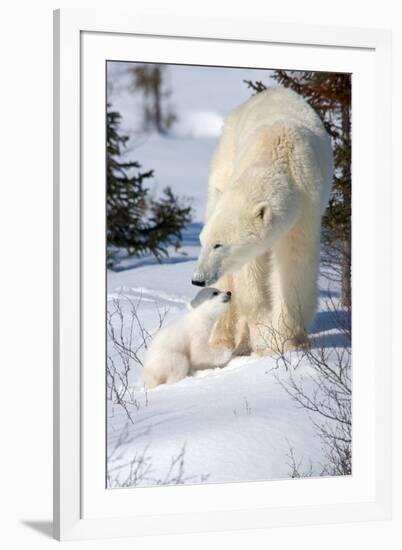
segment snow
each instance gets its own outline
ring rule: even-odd
[[[283,384],[292,376],[304,381],[305,387],[314,382],[309,365],[304,361],[291,372],[279,367],[275,358],[237,357],[224,368],[202,371],[175,384],[145,391],[141,383],[143,339],[149,340],[162,323],[169,322],[184,314],[188,303],[196,293],[190,279],[199,253],[199,235],[205,210],[209,164],[224,116],[251,94],[241,80],[246,79],[269,81],[269,71],[204,67],[170,66],[170,83],[180,122],[170,135],[142,134],[139,130],[138,99],[127,91],[129,81],[126,63],[108,63],[109,97],[113,107],[123,115],[122,126],[130,136],[129,157],[139,160],[144,170],[155,169],[155,178],[152,192],[157,193],[169,185],[178,196],[191,198],[194,211],[193,222],[186,228],[182,247],[160,263],[153,257],[127,258],[107,274],[109,334],[108,339],[108,362],[114,366],[116,388],[123,396],[123,405],[108,393],[107,420],[108,487],[149,486],[157,484],[247,481],[290,478],[292,471],[289,456],[291,447],[302,462],[301,468],[319,476],[326,459],[311,418],[305,409],[300,408],[284,389]],[[345,345],[344,337],[326,303],[329,297],[337,310],[337,315],[345,315],[339,304],[339,284],[326,279],[323,268],[319,279],[320,293],[319,307],[310,335],[312,346],[334,348]],[[115,332],[115,336],[135,353],[136,359],[122,360],[121,349],[110,340],[110,326]],[[128,366],[127,387],[125,392],[124,373]]]
[[[184,118],[179,120],[178,124],[173,129],[175,135],[186,137],[193,137],[197,138],[210,137],[218,137],[221,133],[223,125],[223,117],[217,113],[205,110],[205,111],[184,112]]]
[[[325,460],[321,445],[309,415],[296,404],[281,385],[291,375],[310,383],[309,365],[301,363],[292,374],[278,367],[274,358],[236,357],[224,368],[201,371],[176,384],[145,391],[141,382],[141,365],[132,362],[130,376],[130,391],[135,404],[127,406],[132,422],[121,405],[108,401],[108,440],[110,487],[124,485],[132,468],[132,462],[142,461],[147,464],[147,474],[141,475],[134,485],[145,486],[163,482],[175,482],[179,466],[177,462],[165,481],[174,460],[179,457],[183,460],[182,483],[246,481],[289,478],[291,474],[289,459],[290,448],[294,449],[306,471],[311,467],[311,475],[319,475]],[[159,312],[166,312],[166,323],[185,313],[188,302],[196,292],[190,281],[199,248],[192,243],[193,232],[189,231],[184,248],[185,256],[173,252],[168,262],[159,264],[143,259],[128,269],[108,273],[108,297],[109,311],[113,311],[117,299],[121,305],[125,318],[125,334],[129,334],[130,309],[128,300],[138,306],[137,312],[143,326],[152,335],[159,327]],[[335,326],[333,315],[327,308],[328,296],[337,305],[339,297],[339,286],[321,275],[319,308],[311,332],[312,345],[336,346],[345,344],[342,333]],[[118,364],[118,357],[109,340],[109,351]],[[140,341],[139,330],[136,326],[134,341]],[[143,348],[138,354],[143,358]],[[120,329],[120,323],[116,322],[116,328]]]

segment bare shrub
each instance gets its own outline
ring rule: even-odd
[[[250,405],[249,402],[246,397],[243,397],[244,405],[244,411],[246,416],[250,416],[252,414],[252,410]],[[239,410],[239,413],[236,407],[233,411],[234,416],[241,416],[243,413],[242,409]]]
[[[122,407],[125,411],[129,420],[133,423],[132,415],[130,411],[139,409],[140,405],[134,394],[134,390],[130,387],[130,374],[134,368],[143,368],[142,354],[147,348],[152,336],[142,322],[139,313],[142,297],[136,300],[126,296],[114,298],[108,306],[107,321],[108,346],[107,351],[107,398]],[[167,315],[167,309],[161,310],[155,305],[158,318],[157,330],[161,328]],[[123,312],[122,301],[126,304],[129,310],[128,315]],[[147,405],[148,395],[145,389],[145,399]]]
[[[135,453],[128,465],[119,465],[114,467],[110,466],[113,460],[119,453],[125,437],[128,434],[127,429],[121,433],[116,444],[108,456],[107,461],[108,466],[107,473],[107,484],[109,488],[119,488],[145,486],[149,485],[158,486],[181,485],[189,482],[200,483],[207,481],[210,474],[192,475],[185,475],[185,465],[186,443],[183,444],[177,455],[171,457],[171,462],[166,472],[162,477],[154,475],[153,458],[149,452],[150,444],[146,445],[141,452]]]
[[[351,367],[351,334],[350,319],[342,317],[341,312],[336,308],[332,298],[327,298],[327,313],[332,316],[333,325],[342,336],[341,345],[326,345],[325,340],[329,333],[325,333],[320,337],[314,337],[307,346],[300,350],[292,352],[286,352],[278,347],[275,357],[276,362],[275,375],[278,382],[299,407],[307,411],[314,426],[317,435],[321,441],[324,454],[327,462],[322,468],[320,475],[350,475],[352,471],[352,390]],[[292,450],[290,456],[291,477],[297,477],[300,469]],[[278,375],[279,370],[284,368],[289,372],[286,378]],[[306,366],[301,376],[297,372],[301,365]]]
[[[287,463],[286,463],[289,468],[289,476],[293,479],[297,478],[312,477],[313,475],[313,466],[311,461],[307,470],[304,469],[303,458],[296,458],[296,453],[294,447],[290,445],[289,441],[287,441],[289,449],[286,455],[287,459]]]

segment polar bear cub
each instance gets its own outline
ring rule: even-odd
[[[231,292],[226,292],[213,288],[204,288],[196,296],[189,305],[189,311],[177,321],[161,329],[155,336],[145,355],[143,377],[143,381],[148,390],[162,384],[168,384],[176,382],[184,378],[192,371],[209,368],[224,366],[231,358],[231,351],[226,348],[218,347],[212,347],[209,343],[210,336],[215,322],[227,311],[231,298]]]

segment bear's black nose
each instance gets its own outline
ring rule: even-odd
[[[192,284],[196,286],[205,287],[205,281],[196,280],[192,280]]]
[[[226,295],[227,293],[227,296],[231,297],[232,293],[229,291],[227,291]]]

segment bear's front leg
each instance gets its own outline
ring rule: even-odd
[[[306,210],[297,224],[274,245],[272,253],[272,276],[271,280],[273,291],[271,338],[271,348],[276,352],[280,353],[296,349],[304,348],[308,346],[307,330],[314,316],[317,302],[317,279],[318,275],[320,243],[319,239],[320,229],[319,219],[314,216],[314,212]]]
[[[305,330],[298,321],[299,319],[295,316],[287,316],[285,311],[283,309],[278,315],[274,316],[270,331],[270,346],[272,353],[279,354],[300,349],[306,349],[309,344],[308,336]]]
[[[271,334],[272,334],[271,321],[272,319],[268,318],[259,322],[253,322],[249,323],[249,344],[251,355],[262,356],[269,356],[273,354]]]
[[[292,329],[288,326],[272,319],[266,321],[256,324],[250,324],[249,330],[250,338],[250,346],[252,355],[261,356],[270,356],[308,347],[308,337],[303,329],[294,327]]]

